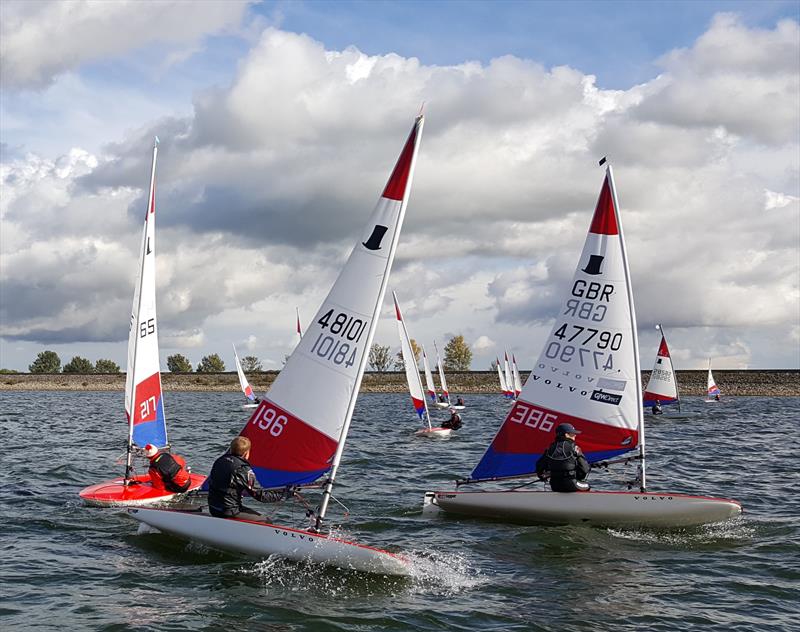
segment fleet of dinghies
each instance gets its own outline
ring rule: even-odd
[[[422,512],[475,516],[522,523],[574,523],[609,526],[640,527],[682,527],[724,520],[742,513],[740,504],[731,500],[681,494],[648,491],[646,483],[644,422],[636,320],[629,270],[612,170],[609,164],[580,260],[548,339],[520,395],[487,450],[469,478],[457,481],[456,490],[426,492]],[[638,464],[637,491],[589,491],[566,493],[527,489],[516,481],[515,487],[462,492],[461,486],[533,477],[537,461],[554,438],[557,425],[570,422],[580,433],[579,444],[591,464],[633,460]]]
[[[137,280],[135,285],[129,329],[125,394],[125,406],[128,428],[124,476],[90,486],[80,491],[79,495],[87,504],[97,506],[129,506],[151,504],[169,500],[176,495],[168,490],[153,488],[148,474],[136,475],[134,466],[135,459],[142,456],[142,450],[148,443],[163,450],[169,448],[160,371],[156,303],[155,270],[155,217],[156,165],[158,149],[158,137],[153,146],[150,184],[141,245]],[[190,489],[198,489],[205,477],[192,473]]]
[[[240,434],[251,439],[250,463],[262,487],[275,489],[313,483],[324,476],[323,490],[312,529],[301,529],[237,518],[223,519],[212,517],[204,511],[183,511],[175,509],[130,509],[131,516],[152,528],[223,549],[258,555],[275,555],[294,560],[306,560],[360,571],[402,575],[410,573],[409,562],[402,556],[334,537],[326,529],[326,516],[388,280],[404,218],[424,121],[419,115],[373,213],[330,292],[268,392]]]
[[[272,556],[380,574],[408,575],[411,563],[402,555],[332,536],[327,516],[354,409],[403,224],[424,123],[420,113],[371,216],[341,272],[304,335],[296,309],[297,345],[260,403],[247,380],[234,344],[235,365],[247,406],[256,408],[240,434],[252,442],[249,461],[262,488],[286,490],[286,497],[301,499],[314,526],[272,524],[258,517],[217,519],[199,502],[148,507],[172,499],[173,493],[153,488],[147,475],[136,475],[133,464],[146,443],[169,450],[159,367],[155,293],[155,176],[158,142],[153,147],[151,178],[130,327],[125,402],[129,428],[125,476],[83,489],[79,495],[90,505],[131,507],[127,511],[147,529],[160,531],[218,548],[258,556]],[[422,514],[451,514],[533,524],[575,523],[605,526],[675,528],[721,521],[741,513],[741,505],[733,500],[647,490],[644,405],[680,403],[674,371],[663,328],[656,363],[643,395],[633,293],[612,168],[609,164],[578,264],[552,329],[526,383],[522,384],[514,353],[496,365],[501,392],[515,403],[469,477],[458,481],[454,490],[426,492]],[[561,493],[532,488],[537,463],[562,423],[570,423],[580,432],[579,443],[590,463],[602,468],[621,463],[636,463],[636,477],[624,490]],[[443,364],[435,341],[434,346],[442,396],[438,398],[424,345],[421,350],[425,388],[397,296],[392,292],[401,351],[413,409],[426,426],[416,431],[417,436],[444,437],[452,430],[433,426],[428,406],[463,408],[451,404]],[[321,488],[319,504],[313,508],[295,492],[302,487]],[[720,399],[709,359],[707,401]],[[205,478],[193,473],[191,490],[198,490]]]

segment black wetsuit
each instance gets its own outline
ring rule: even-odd
[[[462,422],[461,417],[457,413],[453,413],[450,418],[442,423],[442,428],[449,428],[455,430],[459,430],[462,426]]]
[[[242,496],[244,492],[262,502],[275,502],[281,500],[284,496],[282,492],[271,491],[261,488],[257,481],[249,463],[244,458],[227,453],[215,461],[209,476],[208,504],[210,515],[217,517],[233,517],[242,512],[247,513],[256,513],[242,505]]]
[[[545,472],[550,472],[550,485],[552,490],[558,492],[572,492],[579,491],[578,481],[582,481],[587,477],[590,470],[590,466],[581,450],[571,438],[559,437],[553,442],[539,459],[536,465],[536,472],[540,479],[544,477]]]

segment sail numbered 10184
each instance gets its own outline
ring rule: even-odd
[[[364,315],[353,315],[340,308],[330,307],[317,322],[321,329],[313,343],[309,352],[314,358],[332,363],[336,367],[347,369],[357,365],[364,349],[362,342],[364,333],[369,329],[370,318]]]

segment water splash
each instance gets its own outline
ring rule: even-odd
[[[737,544],[752,540],[756,534],[756,527],[741,516],[722,522],[676,530],[631,530],[610,528],[605,531],[614,538],[634,541],[649,544],[657,544],[684,548],[689,547],[726,544]]]

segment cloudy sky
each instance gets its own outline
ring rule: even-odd
[[[427,117],[411,199],[390,285],[398,293],[411,335],[427,345],[462,333],[474,349],[473,369],[484,369],[507,347],[527,369],[537,357],[582,246],[603,176],[596,160],[607,154],[614,165],[634,285],[644,368],[651,366],[657,346],[656,322],[664,323],[677,368],[703,368],[711,355],[717,368],[798,368],[800,361],[800,8],[797,2],[341,2],[3,2],[0,6],[0,150],[0,366],[24,371],[40,350],[53,349],[63,357],[111,358],[123,366],[153,136],[161,137],[158,172],[158,302],[162,358],[180,351],[196,364],[205,354],[218,352],[232,368],[231,342],[275,369],[294,344],[295,305],[305,320],[314,315],[373,207],[423,101]],[[375,341],[399,347],[389,296]]]

